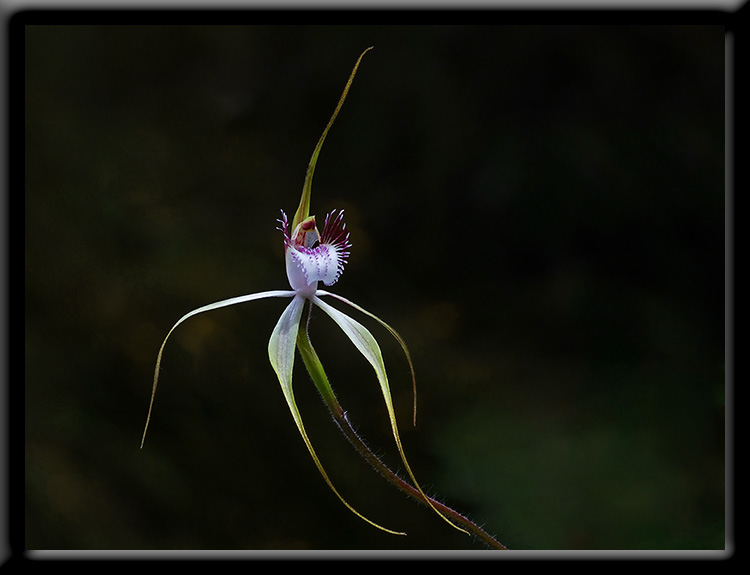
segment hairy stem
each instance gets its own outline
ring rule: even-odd
[[[378,458],[356,432],[352,426],[344,410],[335,396],[319,359],[310,341],[307,330],[300,330],[297,339],[297,346],[307,369],[330,411],[334,421],[342,432],[359,454],[383,476],[391,484],[412,498],[424,504],[426,496],[432,505],[445,515],[468,531],[491,548],[502,550],[507,550],[505,546],[480,527],[464,516],[442,503],[422,493],[392,470]]]

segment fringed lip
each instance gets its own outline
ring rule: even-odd
[[[314,216],[309,217],[299,224],[290,236],[287,215],[282,211],[282,217],[278,221],[281,225],[277,228],[283,233],[286,256],[287,274],[292,288],[302,295],[311,295],[317,288],[317,282],[322,281],[327,286],[333,285],[342,273],[350,252],[351,244],[346,226],[343,220],[343,210],[333,210],[326,215],[322,233],[318,231]]]

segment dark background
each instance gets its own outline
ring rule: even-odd
[[[344,207],[354,247],[345,274],[332,289],[385,319],[405,336],[414,358],[420,394],[418,427],[411,427],[411,387],[406,364],[389,334],[361,315],[383,346],[408,458],[426,490],[468,515],[513,549],[723,549],[725,496],[724,313],[724,29],[717,26],[433,26],[30,26],[25,29],[25,537],[29,549],[484,549],[392,488],[361,460],[335,428],[300,362],[294,374],[297,400],[314,444],[336,487],[360,512],[408,537],[380,533],[345,510],[321,479],[297,432],[267,357],[268,338],[287,301],[265,300],[197,316],[178,329],[167,347],[149,437],[139,451],[157,349],[172,324],[189,310],[226,297],[286,287],[281,236],[275,228],[280,208],[293,216],[310,156],[360,51],[372,45],[319,159],[312,196],[312,214]],[[395,467],[399,464],[373,370],[327,317],[318,311],[311,326],[313,341],[349,416],[374,449]]]

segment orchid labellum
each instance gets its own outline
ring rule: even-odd
[[[394,439],[408,476],[423,500],[447,522],[457,529],[465,531],[453,523],[437,508],[439,504],[425,495],[415,478],[406,458],[399,435],[387,374],[379,345],[369,330],[357,321],[325,302],[322,298],[333,298],[376,320],[394,336],[402,347],[411,366],[411,361],[404,341],[390,326],[369,312],[347,299],[319,288],[321,281],[326,287],[334,284],[342,274],[351,246],[342,211],[328,213],[320,232],[315,217],[309,215],[310,198],[313,173],[322,144],[345,99],[361,60],[370,47],[359,56],[336,108],[314,151],[308,167],[300,203],[293,219],[290,223],[283,211],[278,229],[282,232],[287,276],[291,289],[259,292],[223,300],[192,310],[177,321],[168,333],[158,353],[148,414],[141,444],[143,446],[151,415],[164,348],[169,337],[178,326],[192,316],[220,308],[266,298],[291,298],[272,332],[268,347],[270,362],[278,377],[283,393],[300,434],[319,471],[329,486],[347,508],[372,525],[390,533],[403,534],[383,527],[367,519],[346,502],[336,489],[324,469],[310,441],[295,401],[292,383],[295,348],[299,348],[305,363],[329,406],[337,404],[324,372],[305,332],[300,332],[303,309],[307,302],[320,308],[338,325],[373,368],[382,391]]]

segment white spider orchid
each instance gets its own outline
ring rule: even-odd
[[[345,298],[318,288],[319,281],[330,287],[341,275],[351,246],[343,219],[343,211],[326,215],[322,233],[317,230],[315,216],[308,216],[313,173],[322,144],[342,105],[361,60],[369,48],[358,58],[337,106],[314,151],[307,170],[301,201],[291,225],[283,211],[279,229],[283,234],[287,276],[292,290],[272,290],[240,296],[216,302],[193,310],[178,320],[168,333],[158,353],[148,414],[141,444],[143,446],[151,415],[164,348],[171,333],[188,318],[204,312],[260,299],[284,297],[292,299],[280,317],[271,335],[268,347],[270,362],[278,377],[285,398],[303,440],[318,469],[328,485],[348,509],[367,522],[389,533],[404,534],[378,525],[357,512],[336,490],[324,469],[309,439],[294,397],[292,377],[295,354],[295,346],[299,348],[305,363],[329,406],[338,406],[335,396],[309,340],[301,336],[299,329],[304,306],[307,301],[323,310],[339,326],[374,369],[381,388],[396,445],[408,475],[424,501],[447,522],[458,530],[466,531],[450,521],[422,491],[406,459],[400,438],[386,371],[380,347],[370,331],[357,321],[323,301],[321,297],[333,297],[374,319],[386,328],[398,341],[405,353],[414,376],[413,368],[406,345],[396,331],[374,315]]]

